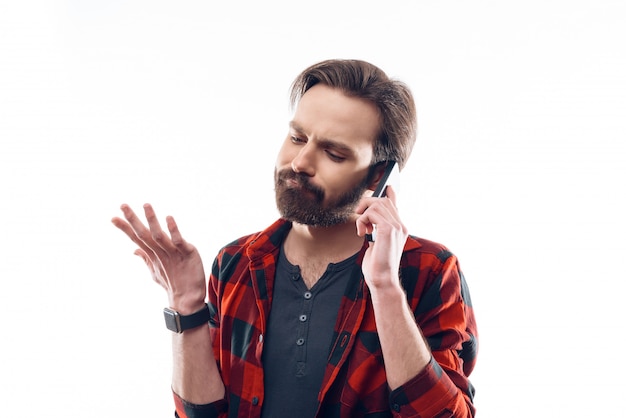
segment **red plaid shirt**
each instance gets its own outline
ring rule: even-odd
[[[473,388],[468,379],[475,363],[477,348],[477,329],[468,291],[456,258],[444,246],[411,236],[406,243],[400,267],[401,279],[416,320],[432,350],[432,361],[423,371],[402,386],[391,392],[387,384],[381,349],[377,335],[374,314],[368,290],[362,276],[354,278],[348,285],[339,309],[334,337],[318,398],[319,406],[317,417],[332,418],[365,417],[472,417],[476,413],[472,402]],[[177,416],[181,418],[230,417],[260,417],[264,396],[262,355],[264,335],[270,310],[277,259],[281,244],[291,225],[282,219],[265,231],[239,239],[221,250],[213,265],[208,287],[209,305],[212,309],[211,332],[214,350],[226,389],[226,399],[207,405],[193,405],[174,395]],[[366,247],[365,243],[357,262],[361,263]]]

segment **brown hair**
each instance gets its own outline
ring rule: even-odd
[[[294,108],[299,100],[310,88],[319,83],[340,89],[345,95],[361,98],[372,102],[379,110],[381,118],[381,128],[374,149],[372,165],[385,161],[393,160],[397,161],[400,169],[404,168],[416,140],[417,127],[416,106],[411,92],[407,85],[400,81],[389,78],[381,69],[370,63],[359,60],[326,60],[313,65],[303,71],[292,83],[290,97],[291,104]]]

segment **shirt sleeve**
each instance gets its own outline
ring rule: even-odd
[[[449,418],[473,417],[475,413],[473,406],[467,396],[460,392],[458,387],[447,376],[433,357],[425,369],[404,385],[393,391],[390,395],[390,406],[394,417]]]
[[[430,265],[428,284],[420,290],[407,296],[417,322],[431,350],[432,355],[429,363],[420,373],[390,394],[390,406],[394,417],[446,418],[444,417],[470,418],[475,416],[475,408],[473,404],[474,389],[469,380],[469,375],[473,368],[477,351],[477,335],[476,324],[468,290],[456,257],[445,249],[432,258],[426,257],[421,260],[423,264]],[[426,258],[431,258],[426,264]]]
[[[175,408],[175,418],[225,418],[227,415],[228,405],[225,399],[220,400],[212,403],[200,405],[187,402],[174,392],[173,393]]]

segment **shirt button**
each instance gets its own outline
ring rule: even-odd
[[[311,299],[312,295],[313,294],[309,291],[308,291],[304,293],[304,298],[307,299]]]
[[[400,405],[396,403],[395,405],[394,403],[392,407],[395,412],[400,412],[401,407],[400,406]]]
[[[299,316],[299,320],[302,322],[305,322],[307,319],[307,315],[303,314]]]
[[[293,281],[295,281],[299,280],[299,275],[295,274],[293,275],[291,276],[293,277],[291,277]]]
[[[253,397],[252,400],[252,405],[256,406],[257,404],[258,406],[259,401],[258,397]]]
[[[298,346],[302,346],[304,344],[305,340],[303,338],[299,338],[296,342],[296,343]]]

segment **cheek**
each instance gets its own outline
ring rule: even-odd
[[[369,172],[369,165],[363,164],[357,167],[353,166],[346,169],[346,172],[341,174],[341,183],[347,188],[352,188],[356,187],[366,180]]]
[[[327,197],[331,199],[339,197],[351,192],[359,186],[365,177],[361,178],[359,174],[355,179],[355,174],[353,171],[349,171],[344,173],[345,172],[336,173],[332,178],[328,178],[326,182]]]

